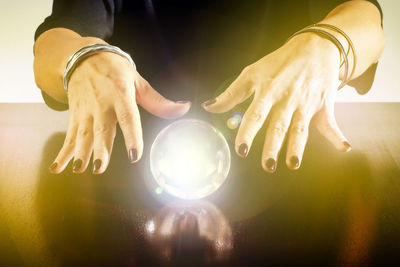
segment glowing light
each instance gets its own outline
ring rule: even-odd
[[[230,117],[227,121],[227,126],[228,128],[233,130],[234,129],[238,127],[239,125],[239,124],[235,119],[231,118]]]
[[[187,119],[174,122],[160,132],[156,138],[151,148],[150,155],[150,165],[151,171],[156,181],[161,189],[177,197],[185,199],[196,199],[204,197],[216,191],[226,179],[230,166],[230,153],[228,145],[225,139],[221,133],[208,123],[199,120]]]
[[[155,190],[155,193],[158,195],[162,194],[163,190],[161,187],[157,187]]]
[[[155,224],[153,220],[151,220],[147,222],[145,226],[147,232],[150,233],[154,233],[155,229]]]

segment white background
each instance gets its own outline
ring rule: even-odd
[[[51,13],[52,0],[24,0],[10,1],[0,0],[0,102],[43,102],[40,93],[34,82],[32,66],[33,62],[33,55],[32,50],[34,33],[37,27],[43,20],[47,16]],[[387,41],[385,49],[379,64],[374,84],[372,90],[367,94],[363,96],[358,95],[350,88],[345,88],[339,92],[338,102],[378,102],[382,101],[389,102],[400,102],[400,73],[399,69],[400,55],[400,1],[396,0],[380,0],[384,15],[384,29]]]

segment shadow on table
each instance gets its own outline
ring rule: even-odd
[[[182,260],[182,236],[189,236],[197,231],[196,239],[202,246],[195,248],[204,252],[191,255],[194,265],[212,264],[233,265],[262,265],[266,263],[285,266],[303,264],[316,264],[349,263],[360,266],[368,261],[370,245],[373,241],[377,204],[374,198],[374,186],[369,169],[369,165],[364,156],[356,152],[345,154],[337,152],[315,135],[305,153],[303,167],[298,171],[288,171],[281,158],[277,174],[271,175],[262,171],[259,158],[260,149],[254,149],[244,161],[233,155],[231,172],[227,181],[217,193],[207,198],[204,206],[209,207],[209,213],[220,214],[222,225],[226,221],[231,232],[230,256],[218,261],[215,253],[205,252],[210,246],[211,239],[198,234],[199,220],[195,212],[190,212],[171,206],[172,200],[166,207],[148,186],[145,179],[151,179],[145,157],[135,165],[129,164],[120,131],[118,132],[109,168],[105,174],[96,176],[87,171],[83,174],[72,174],[70,165],[59,175],[51,175],[47,169],[58,152],[65,137],[65,133],[57,133],[51,136],[44,147],[37,188],[36,208],[50,254],[62,265],[119,265],[184,264]],[[178,232],[167,243],[148,238],[149,222],[164,221],[168,212],[174,214],[174,227],[170,227],[170,232]],[[160,251],[160,244],[174,247],[166,250],[175,252],[173,260],[166,260]],[[158,131],[168,124],[154,126],[150,123],[143,126],[150,128],[147,140],[152,140]],[[213,254],[214,259],[204,259]]]
[[[364,266],[374,260],[374,245],[377,229],[379,182],[374,180],[371,172],[370,165],[365,156],[355,150],[349,153],[339,153],[319,135],[312,131],[310,135],[310,140],[305,152],[302,167],[296,171],[288,170],[285,166],[284,152],[279,160],[277,172],[272,175],[264,173],[259,166],[262,140],[258,139],[254,150],[245,163],[233,163],[231,185],[224,188],[220,194],[214,196],[214,201],[231,221],[234,232],[234,251],[232,261],[239,265],[262,266],[267,263],[273,266]]]

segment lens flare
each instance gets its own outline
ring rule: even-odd
[[[161,131],[156,138],[152,145],[150,153],[150,165],[151,171],[158,185],[166,192],[177,197],[185,199],[198,199],[209,195],[216,191],[223,183],[226,179],[229,172],[230,164],[230,152],[229,147],[223,135],[211,125],[203,121],[191,119],[187,119],[174,122]]]
[[[227,121],[227,127],[232,130],[238,128],[236,127],[240,126],[242,120],[243,114],[239,112],[233,112],[230,117]]]

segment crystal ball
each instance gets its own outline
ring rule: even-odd
[[[155,139],[151,147],[150,154],[150,168],[153,176],[160,187],[166,192],[174,196],[184,199],[197,199],[205,197],[213,193],[223,184],[227,177],[229,172],[231,159],[229,147],[225,138],[219,131],[210,124],[201,120],[191,119],[184,119],[172,123],[162,130]]]

